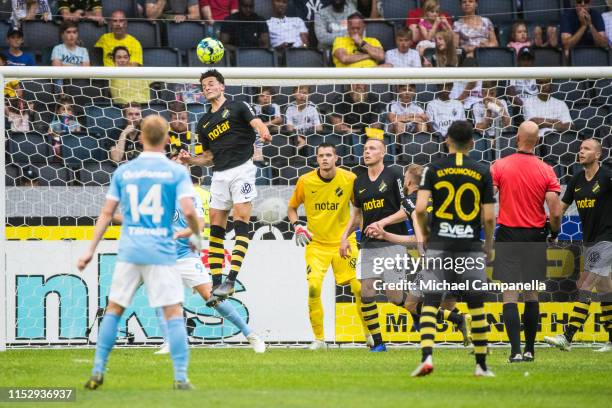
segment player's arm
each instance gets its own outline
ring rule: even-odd
[[[192,232],[193,231],[189,228],[185,228],[185,229],[178,231],[175,232],[173,237],[174,239],[187,238],[191,236]],[[197,217],[198,227],[199,225],[199,231],[203,230],[205,226],[205,221],[204,217]]]
[[[548,191],[545,196],[545,200],[549,210],[549,217],[551,232],[554,234],[559,232],[561,225],[562,209],[562,205],[557,192]]]
[[[199,218],[193,202],[193,198],[188,196],[179,198],[179,203],[183,212],[184,216],[187,221],[189,229],[194,235],[199,236],[201,231],[199,222]]]
[[[202,154],[194,156],[191,156],[191,154],[185,150],[181,150],[178,155],[178,159],[181,163],[186,164],[200,166],[213,166],[213,153],[209,150],[203,150]]]
[[[87,251],[77,262],[77,268],[82,272],[91,260],[99,243],[107,229],[108,226],[112,220],[114,212],[115,212],[119,202],[118,200],[107,198],[96,223],[92,240]]]
[[[299,178],[293,193],[289,201],[287,211],[287,215],[291,225],[293,227],[295,234],[295,239],[296,245],[304,247],[312,241],[313,235],[308,229],[306,224],[300,221],[297,211],[301,204],[303,204],[305,199],[304,192],[304,183],[303,178]]]
[[[429,236],[427,208],[429,200],[431,196],[431,191],[429,190],[420,189],[417,193],[417,201],[415,207],[414,213],[416,214],[416,224],[420,230],[422,240],[421,242],[425,243]]]
[[[482,221],[484,225],[484,244],[483,249],[488,260],[492,260],[492,253],[494,234],[496,220],[495,217],[495,203],[488,203],[486,204],[482,204],[481,208],[482,214]]]
[[[349,221],[342,235],[340,249],[340,255],[343,257],[348,257],[351,253],[350,244],[349,246],[348,238],[352,233],[356,231],[361,224],[362,220],[362,210],[358,207],[353,207],[351,213]]]
[[[259,135],[260,139],[264,142],[270,142],[271,140],[271,136],[270,132],[268,128],[261,119],[257,118],[253,118],[255,119],[250,120],[249,124]]]

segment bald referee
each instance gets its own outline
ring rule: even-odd
[[[551,238],[555,238],[559,231],[561,221],[560,184],[552,168],[535,155],[534,151],[539,140],[537,123],[526,121],[519,127],[517,137],[517,152],[494,163],[491,169],[494,187],[499,193],[499,210],[498,221],[499,227],[496,234],[495,256],[493,278],[506,283],[522,283],[534,280],[544,281],[546,277],[546,244],[547,236],[545,202],[549,210]],[[518,310],[519,291],[503,291],[503,313],[505,328],[511,344],[510,363],[534,360],[534,346],[539,320],[539,305],[538,292],[534,290],[523,291],[523,299],[525,303],[523,321],[525,336],[525,348],[522,354],[520,341],[521,321]]]

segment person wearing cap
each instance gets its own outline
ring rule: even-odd
[[[8,31],[6,37],[9,48],[4,53],[6,60],[6,66],[32,66],[36,65],[32,54],[22,51],[21,47],[23,44],[23,34],[21,30],[12,26]]]
[[[538,88],[535,79],[530,78],[528,79],[514,79],[509,81],[509,86],[507,92],[512,105],[518,106],[522,106],[527,99],[537,96],[538,92]],[[530,47],[524,47],[519,50],[517,57],[517,63],[518,67],[533,67],[535,60],[535,55]]]
[[[347,36],[341,36],[336,38],[333,43],[332,50],[333,62],[336,67],[347,67],[356,68],[375,67],[384,62],[385,56],[384,50],[379,40],[373,37],[365,37],[365,22],[364,18],[359,12],[355,12],[348,17],[347,30]]]

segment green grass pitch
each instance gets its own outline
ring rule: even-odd
[[[170,357],[152,355],[154,349],[117,348],[111,355],[104,386],[96,391],[86,391],[81,388],[88,378],[94,353],[93,349],[27,350],[10,350],[0,354],[0,387],[77,387],[77,403],[45,403],[37,406],[77,406],[122,408],[141,407],[308,407],[378,408],[385,407],[522,407],[609,407],[612,400],[612,353],[600,354],[586,348],[579,348],[566,353],[551,349],[536,349],[536,363],[506,364],[508,349],[495,349],[488,362],[497,378],[473,378],[474,360],[464,349],[435,349],[435,372],[428,377],[413,379],[408,376],[419,360],[418,349],[395,348],[386,353],[370,353],[364,349],[331,349],[325,352],[291,349],[272,349],[262,355],[256,355],[249,349],[192,348],[189,374],[197,390],[190,392],[171,391],[172,370]],[[34,406],[20,402],[19,407]]]

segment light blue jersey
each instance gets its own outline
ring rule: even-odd
[[[161,153],[143,152],[135,159],[119,167],[113,174],[107,195],[107,199],[119,201],[124,219],[122,226],[117,260],[136,264],[159,265],[175,265],[177,257],[176,245],[173,239],[173,219],[178,200],[184,197],[195,197],[196,195],[187,170],[182,166],[169,160]]]
[[[183,238],[176,240],[177,259],[192,258],[199,258],[200,255],[196,252],[192,251],[190,247],[188,238]],[[173,224],[174,232],[181,231],[188,227],[187,219],[186,221],[182,210],[177,202],[173,220]],[[195,194],[194,201],[197,217],[202,219],[204,216],[204,210],[201,198],[200,198],[199,194]]]

